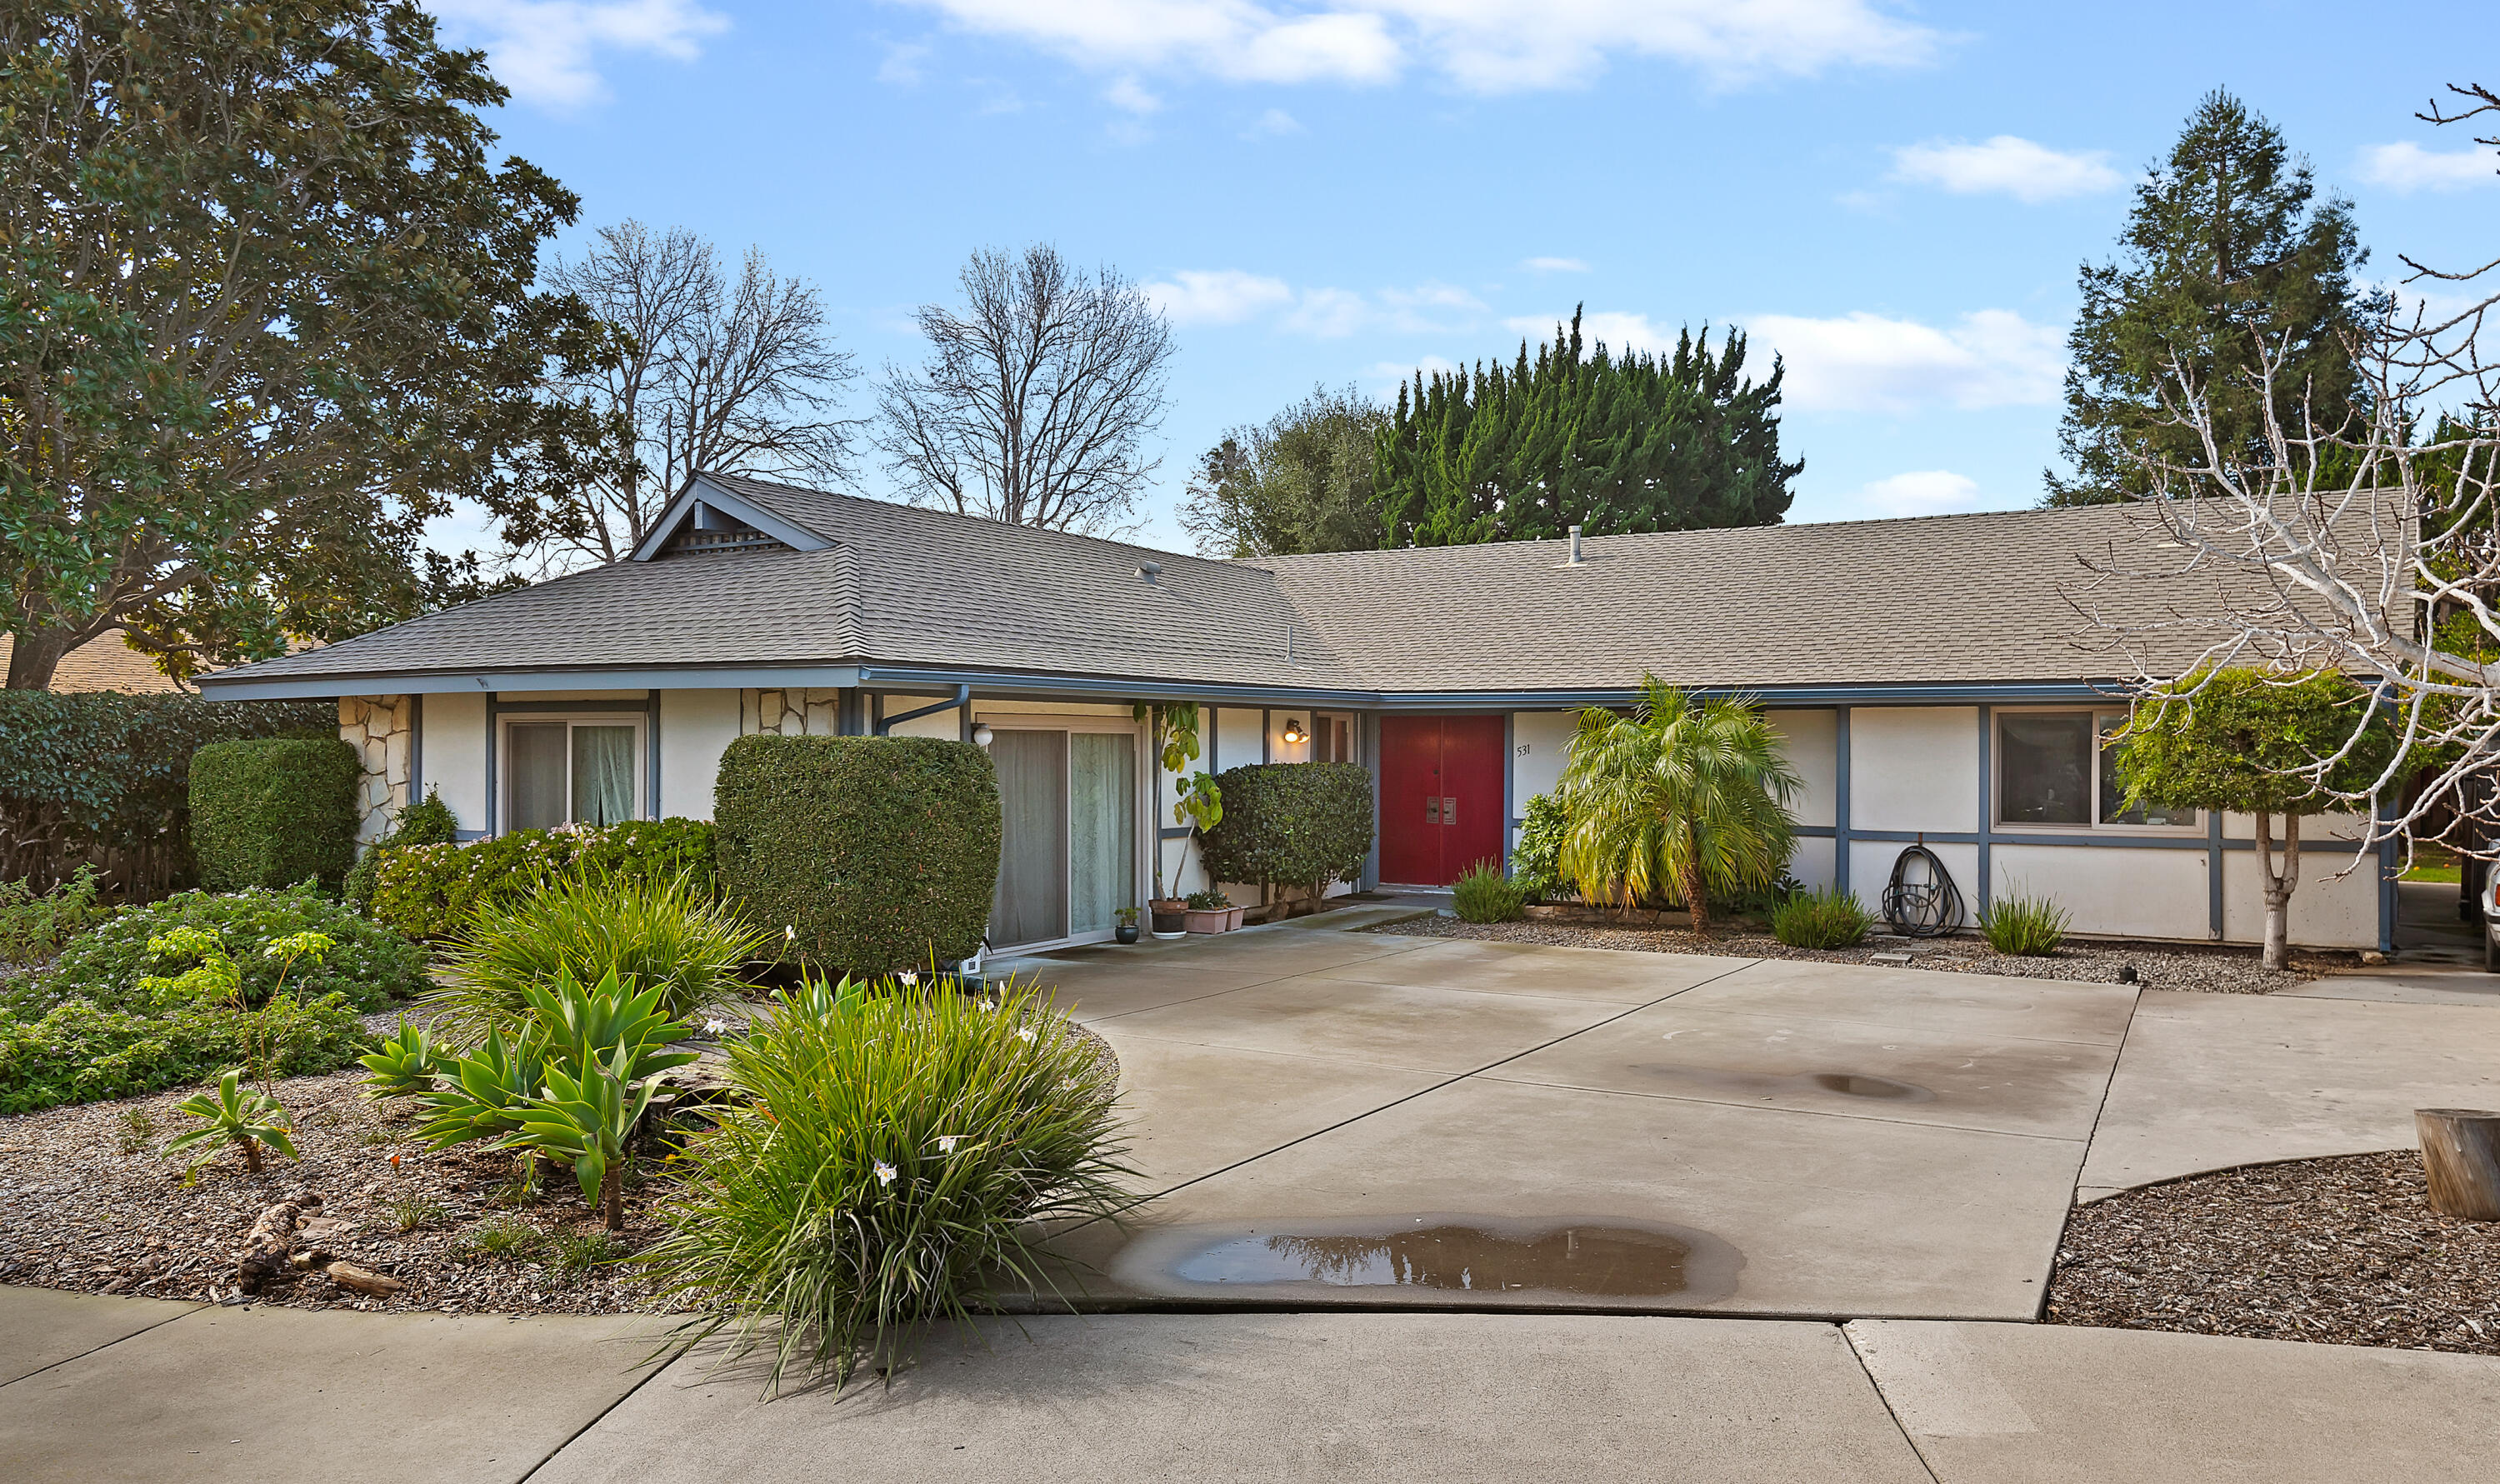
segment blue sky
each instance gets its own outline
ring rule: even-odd
[[[968,250],[1041,240],[1154,285],[1179,338],[1158,487],[1141,511],[1143,540],[1184,548],[1170,511],[1190,463],[1231,424],[1263,419],[1320,381],[1387,393],[1415,368],[1507,356],[1580,302],[1609,341],[1656,344],[1684,325],[1745,326],[1763,369],[1776,346],[1790,366],[1784,446],[1807,462],[1791,519],[1823,520],[2035,504],[2052,461],[2078,263],[2110,254],[2134,181],[2208,88],[2226,85],[2278,123],[2326,185],[2352,199],[2375,277],[2395,275],[2399,251],[2452,267],[2500,253],[2500,156],[2411,116],[2443,82],[2471,81],[2490,21],[2480,6],[2255,4],[1902,5],[1858,0],[920,0],[825,5],[719,0],[427,0],[453,40],[485,47],[515,99],[496,121],[509,148],[550,170],[584,198],[583,229],[627,217],[697,229],[732,255],[751,244],[821,286],[839,339],[869,370],[917,356],[910,308],[949,296]]]

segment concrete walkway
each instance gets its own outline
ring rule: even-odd
[[[1038,965],[1062,1001],[1118,1049],[1150,1192],[1128,1231],[1079,1234],[1104,1305],[1193,1310],[1054,1316],[990,1328],[975,1345],[942,1335],[892,1388],[758,1402],[759,1377],[684,1355],[655,1369],[650,1321],[461,1318],[224,1309],[0,1288],[0,1480],[744,1480],[959,1478],[1939,1480],[2459,1480],[2485,1477],[2500,1360],[2003,1322],[2033,1318],[2069,1200],[2222,1165],[2408,1145],[2413,1105],[2500,1103],[2500,1016],[2465,974],[2419,994],[2220,997],[1942,973],[1341,934],[1321,922]]]

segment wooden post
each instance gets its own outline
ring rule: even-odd
[[[2443,1214],[2480,1221],[2500,1221],[2500,1111],[2445,1108],[2415,1110],[2423,1157],[2429,1206]]]

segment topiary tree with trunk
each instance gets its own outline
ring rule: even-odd
[[[2389,710],[2377,705],[2372,691],[2341,673],[2325,670],[2287,674],[2245,667],[2206,668],[2149,689],[2118,742],[2117,773],[2129,804],[2253,814],[2265,912],[2263,962],[2270,969],[2288,967],[2288,906],[2299,880],[2301,817],[2368,808],[2371,791],[2387,770],[2397,744]],[[2283,848],[2279,867],[2270,826],[2278,814],[2283,820]]]

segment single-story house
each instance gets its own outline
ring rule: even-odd
[[[213,698],[339,698],[342,732],[367,758],[367,835],[410,797],[437,789],[468,836],[575,821],[709,814],[717,760],[732,739],[753,733],[986,737],[1011,820],[992,945],[1055,945],[1109,937],[1115,909],[1149,895],[1156,850],[1176,891],[1203,884],[1131,703],[1197,701],[1209,771],[1256,761],[1352,760],[1374,771],[1380,827],[1365,884],[1439,884],[1511,848],[1529,799],[1555,785],[1579,708],[1625,704],[1645,671],[1684,687],[1755,696],[1770,710],[1804,783],[1794,877],[1878,901],[1905,845],[1932,847],[1974,912],[1993,893],[2048,894],[2088,933],[2183,940],[2256,941],[2262,917],[2249,818],[2123,809],[2101,737],[2126,709],[2117,646],[2095,643],[2067,594],[2091,582],[2081,557],[2160,541],[2141,511],[2113,506],[1219,561],[726,476],[697,476],[632,557],[323,647],[202,677]],[[2389,854],[2338,876],[2352,850],[2315,840],[2293,909],[2293,940],[2318,946],[2387,947],[2395,916]],[[2208,576],[2094,591],[2090,604],[2146,613],[2196,603]]]

